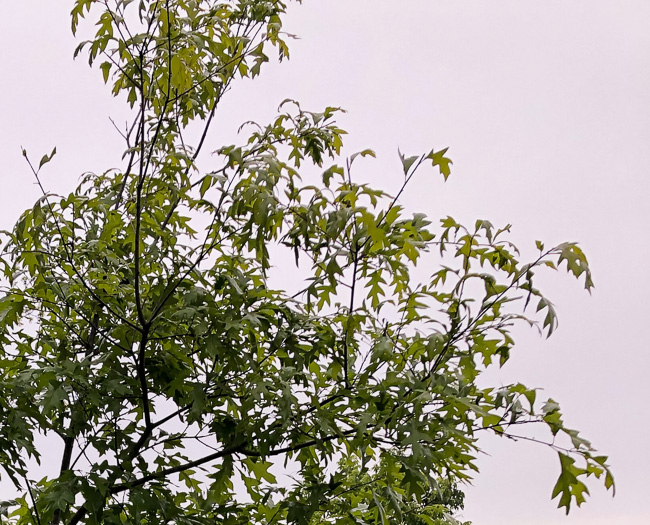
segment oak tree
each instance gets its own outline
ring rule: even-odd
[[[274,121],[244,127],[245,138],[235,145],[215,145],[207,139],[217,109],[236,78],[257,76],[270,56],[282,60],[290,54],[281,25],[286,3],[276,0],[74,0],[72,12],[73,33],[83,24],[95,24],[94,36],[77,47],[130,109],[133,119],[124,132],[125,149],[121,166],[101,174],[86,174],[72,194],[56,195],[42,186],[43,195],[2,238],[0,317],[0,462],[2,477],[11,481],[21,495],[2,504],[2,523],[52,524],[365,523],[434,523],[460,507],[458,485],[473,474],[481,433],[514,437],[519,424],[547,425],[553,439],[547,443],[559,455],[560,473],[553,495],[566,510],[585,501],[587,476],[601,477],[608,488],[614,483],[606,462],[578,432],[565,426],[557,402],[537,399],[537,390],[519,383],[485,388],[476,379],[487,367],[504,365],[514,347],[511,327],[526,322],[551,334],[557,323],[552,303],[535,286],[535,272],[564,266],[590,290],[591,276],[584,254],[574,242],[549,247],[537,242],[538,256],[524,262],[504,229],[482,219],[467,228],[448,216],[435,227],[423,214],[408,214],[398,200],[418,171],[433,170],[448,178],[452,162],[444,148],[401,158],[403,184],[395,196],[354,180],[354,163],[371,161],[372,150],[341,158],[344,131],[336,125],[337,107],[308,112],[295,101],[284,101]],[[35,480],[29,468],[32,460],[58,462],[58,475]],[[38,183],[56,150],[36,162],[23,151]],[[276,272],[294,272],[293,289],[284,290],[272,284]],[[423,257],[437,266],[419,283],[413,268]],[[56,444],[56,460],[39,448],[39,435]],[[217,153],[207,163],[198,162],[204,148]]]

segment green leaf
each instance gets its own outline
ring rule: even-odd
[[[410,169],[415,162],[417,159],[418,161],[419,156],[417,156],[405,157],[398,149],[398,153],[400,157],[402,163],[404,174],[407,175]]]
[[[428,154],[426,158],[432,160],[432,165],[439,168],[440,172],[443,176],[445,181],[447,180],[451,173],[450,165],[453,163],[450,158],[446,157],[445,155],[449,148],[445,148],[437,152],[433,150]]]
[[[41,159],[39,163],[39,169],[44,165],[49,162],[50,162],[56,153],[56,147],[54,147],[52,151],[49,155],[44,155]],[[26,156],[26,153],[24,149],[23,151],[23,155]]]
[[[112,65],[109,61],[104,61],[100,66],[103,75],[104,83],[108,82],[110,72]]]
[[[359,156],[363,157],[370,156],[374,158],[376,158],[376,154],[373,150],[369,149],[366,149],[359,152],[355,153],[350,156],[350,166],[354,160]]]

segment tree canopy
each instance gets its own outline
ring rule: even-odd
[[[561,469],[553,494],[566,509],[585,500],[587,476],[601,478],[608,489],[614,482],[606,462],[578,432],[565,426],[558,404],[521,383],[485,388],[476,380],[487,367],[504,365],[514,347],[511,327],[525,322],[551,335],[557,323],[553,305],[535,285],[536,271],[563,266],[589,290],[593,285],[586,257],[575,242],[549,247],[537,241],[538,256],[525,262],[508,238],[509,226],[499,228],[482,219],[467,227],[446,216],[436,227],[422,214],[409,214],[398,201],[417,171],[434,170],[446,180],[452,171],[446,147],[416,155],[401,155],[403,185],[395,196],[354,180],[354,165],[375,156],[370,149],[342,158],[344,131],[337,125],[338,107],[307,112],[297,101],[283,101],[272,123],[244,125],[240,144],[214,145],[206,138],[216,111],[237,78],[257,76],[271,55],[282,60],[290,55],[281,21],[287,5],[279,0],[75,0],[72,11],[72,31],[95,22],[96,34],[77,48],[132,110],[132,122],[124,131],[124,165],[101,174],[87,173],[73,193],[58,196],[41,185],[41,170],[50,168],[56,149],[36,163],[23,152],[44,195],[2,236],[0,318],[0,466],[22,495],[2,504],[3,524],[282,523],[443,523],[463,505],[459,484],[474,474],[480,435],[487,432],[515,438],[517,425],[537,423],[548,427]],[[57,440],[59,475],[34,480],[29,460],[50,461],[54,454],[40,449],[38,435]],[[295,274],[293,290],[282,290],[272,284],[277,271]],[[433,271],[419,283],[413,269],[423,259]],[[197,160],[205,148],[216,151],[205,170]]]

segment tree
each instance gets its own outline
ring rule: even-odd
[[[387,522],[399,515],[430,524],[460,507],[456,484],[470,478],[482,431],[513,438],[516,425],[539,423],[549,427],[562,470],[552,494],[566,510],[585,501],[587,476],[602,477],[608,489],[614,483],[606,462],[577,431],[565,427],[557,402],[536,403],[536,390],[518,383],[496,388],[480,388],[475,380],[486,367],[506,363],[514,343],[509,329],[518,322],[537,324],[523,312],[531,302],[542,315],[542,328],[549,336],[557,324],[553,306],[534,285],[534,273],[541,267],[557,268],[561,263],[590,290],[593,281],[584,254],[574,242],[548,248],[537,241],[538,257],[520,263],[517,248],[507,241],[507,230],[480,219],[469,229],[447,216],[436,230],[422,213],[408,216],[398,200],[417,171],[429,163],[447,179],[451,163],[445,148],[402,158],[403,185],[395,197],[353,179],[353,163],[374,154],[370,149],[340,160],[344,131],[335,123],[339,108],[310,113],[293,101],[282,102],[277,119],[267,125],[250,124],[247,141],[218,148],[218,166],[200,170],[199,159],[218,106],[236,78],[257,76],[272,50],[281,60],[289,56],[281,18],[287,6],[279,0],[74,0],[72,31],[87,18],[97,22],[96,35],[78,46],[131,108],[134,120],[125,132],[124,167],[98,175],[86,174],[73,194],[59,196],[46,192],[4,236],[2,248],[3,294],[0,303],[0,466],[22,495],[2,505],[6,523],[331,523]],[[41,434],[60,442],[60,475],[35,481],[30,474],[29,460],[43,457],[35,438]],[[295,290],[273,288],[273,262],[297,266]],[[436,272],[417,284],[413,267],[425,257],[437,262]],[[41,171],[57,150],[35,163],[23,152],[39,185]]]

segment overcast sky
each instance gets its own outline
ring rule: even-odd
[[[567,424],[581,430],[611,461],[619,489],[615,499],[595,485],[591,499],[567,518],[549,498],[559,470],[555,454],[543,447],[486,438],[475,485],[467,489],[465,517],[477,525],[650,524],[647,500],[650,492],[649,423],[647,403],[650,396],[648,229],[650,222],[650,147],[650,3],[646,0],[445,1],[309,0],[290,10],[285,29],[297,35],[290,62],[267,68],[258,81],[241,83],[229,94],[211,139],[214,150],[246,119],[268,120],[284,97],[297,98],[307,110],[335,104],[349,111],[338,123],[350,132],[346,142],[348,153],[371,146],[379,158],[365,164],[361,176],[390,191],[398,185],[397,147],[410,154],[448,146],[455,165],[449,182],[425,172],[403,200],[408,207],[436,218],[451,215],[468,223],[480,217],[499,225],[512,223],[514,241],[532,248],[535,238],[551,243],[578,240],[591,260],[596,287],[592,297],[563,272],[544,276],[544,288],[559,309],[560,329],[545,341],[532,332],[520,331],[512,362],[489,376],[496,383],[516,381],[539,387],[562,404]],[[0,228],[7,228],[38,195],[19,151],[22,144],[36,159],[56,145],[59,153],[47,169],[44,183],[50,190],[70,190],[83,171],[101,171],[118,165],[122,145],[107,116],[123,116],[119,103],[111,99],[98,71],[90,72],[83,60],[71,61],[75,44],[69,32],[70,3],[35,0],[2,4],[3,30],[0,34],[1,107],[0,142]]]

